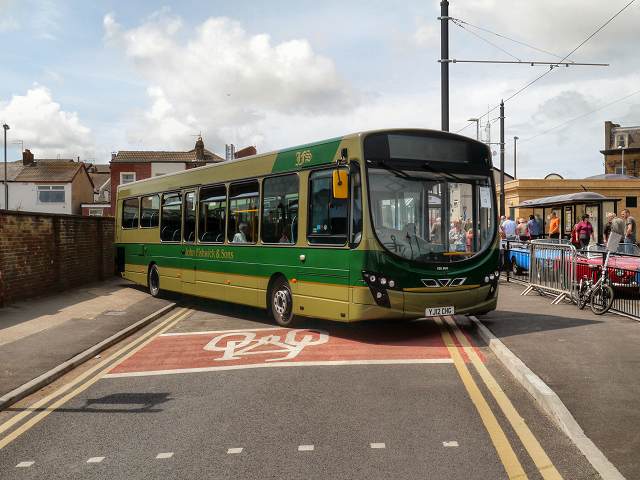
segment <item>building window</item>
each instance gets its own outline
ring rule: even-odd
[[[38,203],[65,203],[65,187],[58,185],[38,185]]]
[[[616,137],[616,148],[627,148],[628,146],[628,134],[617,134]]]
[[[616,174],[625,175],[627,174],[627,167],[616,167],[615,172]]]
[[[637,197],[626,197],[626,207],[629,208],[637,208]]]
[[[89,209],[89,216],[103,216],[103,209]]]
[[[136,181],[136,176],[135,172],[131,173],[121,173],[120,184],[124,184],[131,183],[135,181]]]

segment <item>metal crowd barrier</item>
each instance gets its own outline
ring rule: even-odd
[[[640,319],[640,271],[636,270],[617,267],[607,267],[608,274],[614,293],[614,300],[611,311],[637,319]]]
[[[529,245],[530,252],[529,285],[523,295],[534,289],[538,289],[557,294],[552,304],[557,304],[566,297],[577,298],[576,294],[579,283],[577,276],[577,251],[573,245],[532,241]]]
[[[566,298],[576,303],[579,284],[584,275],[589,275],[597,279],[601,270],[589,271],[588,263],[602,264],[602,262],[594,262],[592,253],[576,249],[573,245],[557,243],[547,240],[536,240],[529,242],[514,240],[504,240],[501,255],[501,268],[507,281],[513,281],[528,285],[521,295],[525,295],[533,290],[555,297],[551,304],[557,304]],[[629,269],[616,266],[608,266],[610,283],[614,291],[614,302],[610,311],[640,320],[640,269]],[[615,257],[625,257],[622,253]]]

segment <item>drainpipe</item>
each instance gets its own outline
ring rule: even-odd
[[[105,200],[104,195],[104,191],[110,186],[111,180],[110,178],[100,187],[99,192],[98,201],[103,201]]]

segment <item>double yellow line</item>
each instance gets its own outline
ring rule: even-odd
[[[77,388],[47,407],[42,409],[37,415],[18,427],[6,436],[0,439],[0,450],[17,438],[58,408],[99,380],[104,375],[139,351],[160,335],[194,312],[191,308],[183,308],[137,339],[99,363],[56,391],[27,408],[6,422],[0,425],[0,435],[9,430],[27,417],[67,391],[80,384]],[[86,378],[90,379],[83,383]]]
[[[439,327],[441,334],[461,378],[471,398],[479,413],[510,479],[524,479],[528,478],[506,436],[492,411],[472,377],[464,361],[447,328],[451,329],[462,348],[473,364],[485,384],[500,407],[526,449],[541,474],[545,480],[557,480],[562,478],[522,418],[513,406],[504,392],[485,366],[468,340],[451,317],[444,317],[447,325],[439,318],[435,319]]]

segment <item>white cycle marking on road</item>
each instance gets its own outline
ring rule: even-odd
[[[277,362],[294,358],[306,347],[312,345],[320,345],[328,342],[329,336],[328,332],[318,329],[308,329],[304,330],[291,330],[287,334],[283,343],[279,335],[266,335],[256,340],[256,333],[252,332],[238,332],[226,333],[218,336],[211,340],[204,348],[204,350],[211,351],[220,351],[224,352],[223,356],[214,360],[220,361],[239,360],[244,355],[263,355],[275,353],[287,353],[285,357],[265,359],[265,362]],[[224,343],[225,338],[243,336],[245,337],[240,341],[228,341]],[[304,335],[301,340],[296,340],[296,335],[301,332],[311,332],[311,335]],[[258,349],[267,345],[273,345],[279,348],[267,350]],[[318,333],[320,337],[314,338],[314,333]]]
[[[384,449],[386,448],[386,444],[384,443],[371,443],[370,446],[373,449]]]
[[[17,467],[15,468],[25,468],[30,467],[36,462],[32,461],[23,461],[25,462],[21,462],[15,466]]]
[[[156,459],[165,459],[173,457],[174,453],[175,452],[169,452],[165,453],[159,453],[156,457]]]
[[[88,459],[86,463],[99,463],[103,461],[106,457],[93,457],[89,459]]]
[[[301,445],[298,447],[298,451],[313,451],[314,449],[314,445]]]
[[[238,454],[242,453],[243,449],[244,448],[230,448],[227,450],[227,454]]]

